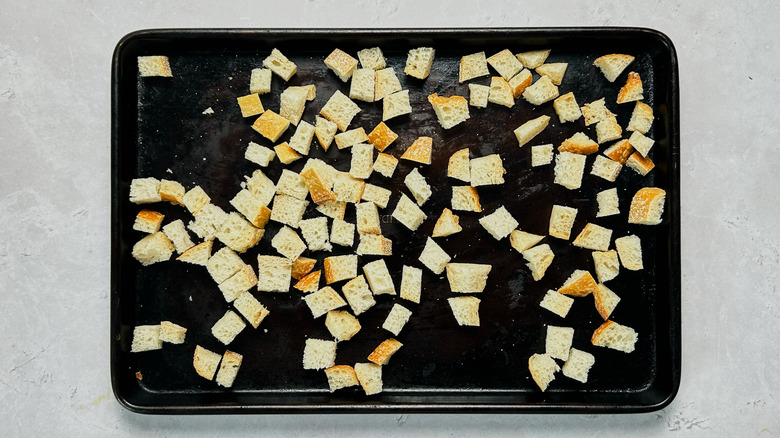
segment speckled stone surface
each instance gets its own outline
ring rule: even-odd
[[[780,432],[780,339],[777,335],[780,261],[778,145],[779,117],[773,116],[780,85],[777,79],[779,52],[778,3],[647,1],[562,2],[521,5],[513,1],[455,1],[435,3],[406,1],[357,1],[349,8],[329,2],[312,0],[263,5],[255,1],[235,2],[228,7],[214,1],[171,2],[45,1],[6,6],[0,16],[0,285],[0,415],[4,436],[385,436],[686,436],[777,436]],[[110,59],[115,43],[128,32],[146,27],[386,27],[578,26],[582,25],[638,26],[655,28],[670,36],[678,51],[681,79],[683,359],[682,385],[675,401],[660,412],[637,415],[470,415],[142,416],[127,411],[112,398],[109,376],[109,341]]]

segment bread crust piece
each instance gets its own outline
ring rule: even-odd
[[[375,348],[375,350],[368,356],[368,360],[378,365],[386,365],[389,361],[393,354],[395,354],[403,345],[402,343],[392,338],[388,338]]]
[[[618,104],[629,102],[643,100],[643,87],[640,75],[635,72],[630,72],[625,85],[620,90],[617,99]]]
[[[305,276],[298,281],[293,287],[303,292],[315,292],[319,289],[319,285],[321,276],[321,270],[317,270]]]
[[[666,192],[662,189],[655,187],[646,187],[639,190],[633,197],[629,212],[628,223],[634,224],[653,225],[661,224]]]
[[[585,134],[580,131],[562,142],[558,149],[561,152],[568,152],[585,155],[589,155],[598,152],[599,145]]]
[[[613,160],[621,164],[621,165],[626,164],[626,162],[635,149],[633,147],[627,139],[619,140],[609,147],[604,151],[604,155]]]
[[[591,272],[580,270],[575,270],[573,274],[566,281],[562,287],[558,289],[558,293],[571,296],[582,297],[589,295],[598,289],[598,285],[590,273]]]
[[[430,137],[423,136],[417,138],[406,150],[400,158],[429,165],[431,164],[432,146],[433,139]]]

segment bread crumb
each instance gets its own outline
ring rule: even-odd
[[[169,168],[165,170],[167,171],[166,172],[170,174],[173,174],[173,171]]]
[[[201,113],[204,115],[209,115],[214,114],[214,110],[210,107],[206,109]]]

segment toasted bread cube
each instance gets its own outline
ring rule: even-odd
[[[336,90],[323,107],[320,112],[321,115],[337,125],[338,129],[343,132],[346,131],[353,118],[362,110],[348,97],[338,90]]]
[[[592,354],[579,350],[575,348],[571,348],[568,360],[564,364],[562,367],[562,371],[563,375],[583,383],[587,382],[589,370],[595,362],[595,358]]]
[[[376,347],[374,351],[368,356],[368,360],[378,365],[386,365],[392,356],[394,354],[401,348],[403,344],[393,338],[389,338]]]
[[[475,78],[489,75],[485,52],[480,52],[464,56],[461,58],[459,71],[458,82],[461,83]]]
[[[462,263],[448,263],[446,267],[448,281],[452,292],[459,293],[479,293],[483,292],[486,286],[488,275],[492,269],[492,265],[486,264]]]
[[[366,395],[373,395],[382,392],[383,387],[382,376],[382,366],[372,363],[356,363],[354,367],[357,378]]]
[[[445,208],[435,224],[432,234],[432,237],[445,237],[462,231],[462,228],[459,224],[459,217],[453,214],[451,210]]]
[[[384,122],[381,122],[368,134],[367,139],[361,139],[360,142],[366,141],[370,142],[380,153],[384,150],[398,138],[398,135],[389,128]]]
[[[639,237],[635,235],[629,235],[616,239],[615,244],[622,266],[630,270],[635,271],[643,269],[642,251],[641,246],[641,241]]]
[[[400,159],[404,159],[417,162],[424,164],[431,164],[432,148],[432,138],[430,137],[423,136],[417,138],[406,150],[402,155]]]
[[[404,194],[402,194],[392,214],[392,217],[397,220],[412,231],[415,231],[419,226],[427,217],[421,209],[409,198]]]
[[[316,115],[315,135],[323,150],[327,151],[329,149],[330,145],[334,139],[335,135],[338,130],[338,125],[335,123],[325,118]]]
[[[490,90],[490,86],[483,85],[477,84],[468,84],[469,88],[469,105],[480,108],[486,108],[489,100]]]
[[[584,117],[586,126],[600,122],[610,117],[614,117],[616,115],[608,110],[605,104],[605,98],[600,99],[590,103],[587,103],[580,109]]]
[[[349,95],[350,98],[366,102],[373,102],[375,98],[375,93],[374,89],[375,85],[375,77],[376,73],[374,69],[368,68],[364,68],[360,69],[353,71]]]
[[[169,58],[166,56],[138,56],[137,59],[138,70],[141,77],[173,77],[170,65]]]
[[[165,201],[175,205],[184,205],[183,198],[185,194],[185,188],[179,183],[180,182],[162,179],[160,180],[159,193],[161,201]]]
[[[523,66],[529,69],[535,69],[543,64],[549,55],[551,51],[549,50],[537,50],[524,52],[516,54],[516,58],[523,64]]]
[[[383,153],[379,153],[373,165],[372,170],[388,178],[392,177],[395,170],[399,161],[399,160],[391,155]]]
[[[290,281],[291,277],[291,260],[285,257],[258,255],[258,283],[257,285],[258,291],[273,292],[289,292]]]
[[[302,278],[292,287],[306,293],[315,292],[320,289],[319,286],[321,275],[321,270],[317,270],[307,275]]]
[[[654,118],[652,107],[642,102],[637,101],[631,116],[627,129],[627,131],[637,131],[646,134],[651,129]]]
[[[494,76],[491,79],[490,89],[488,97],[488,102],[502,105],[508,108],[512,108],[515,103],[513,91],[509,83],[503,78]]]
[[[666,192],[662,189],[654,187],[644,187],[637,191],[632,199],[628,219],[628,223],[633,224],[656,225],[661,224]]]
[[[573,298],[561,294],[553,290],[548,290],[544,297],[540,303],[540,307],[541,307],[563,318],[565,318],[574,302]]]
[[[275,74],[279,76],[286,82],[297,72],[297,66],[283,55],[280,51],[275,48],[271,52],[271,53],[263,62],[263,66],[271,70]]]
[[[555,99],[553,105],[555,110],[559,117],[561,123],[569,122],[577,120],[582,117],[582,113],[574,95],[572,91]]]
[[[273,142],[277,141],[282,134],[286,131],[290,124],[288,120],[269,109],[262,113],[258,119],[253,123],[252,128],[266,138]]]
[[[559,88],[554,84],[549,76],[541,76],[536,82],[526,88],[522,95],[524,99],[533,105],[540,105],[554,99],[559,96]]]
[[[640,75],[635,72],[630,72],[625,85],[621,88],[617,97],[617,103],[620,104],[629,102],[638,101],[643,99],[643,87]]]
[[[363,49],[357,52],[358,58],[362,67],[368,69],[378,70],[386,68],[386,60],[380,47],[374,47]]]
[[[470,160],[470,174],[471,186],[476,187],[478,186],[504,184],[504,180],[503,175],[507,172],[503,167],[503,163],[499,154],[492,154],[487,156],[475,158]]]
[[[270,312],[248,291],[244,291],[233,301],[233,305],[250,324],[253,328],[257,328],[260,324]]]
[[[603,284],[598,284],[597,289],[593,291],[595,306],[598,312],[604,320],[608,319],[620,301],[620,297]]]
[[[549,235],[558,238],[565,240],[568,240],[578,211],[574,208],[557,205],[553,205],[549,225]]]
[[[301,219],[309,202],[286,195],[277,195],[274,197],[273,206],[271,213],[270,220],[282,223],[294,228],[298,228]]]
[[[335,135],[334,139],[339,150],[351,147],[357,144],[362,143],[368,141],[368,137],[362,127],[350,130]]]
[[[215,237],[232,249],[241,254],[258,243],[264,234],[264,230],[256,228],[239,214],[235,212],[231,212],[222,224],[217,232]]]
[[[615,117],[607,117],[607,118],[597,123],[596,126],[597,140],[600,145],[608,141],[619,139],[622,134],[622,130]]]
[[[256,93],[243,96],[237,98],[237,102],[240,108],[243,117],[248,117],[257,115],[263,113],[264,109],[260,99],[259,94]]]
[[[464,148],[452,154],[449,159],[447,175],[448,177],[458,179],[465,182],[470,182],[471,178],[469,154],[469,148]]]
[[[160,339],[161,327],[158,323],[157,325],[142,325],[134,327],[130,352],[140,352],[158,350],[162,348],[162,340]]]
[[[161,200],[160,190],[161,182],[155,178],[136,178],[131,181],[130,192],[129,197],[131,202],[137,204],[151,203],[160,202]]]
[[[396,336],[399,334],[408,321],[412,314],[412,312],[399,304],[394,304],[391,310],[383,323],[382,328],[392,333]]]
[[[351,339],[361,328],[361,326],[357,318],[356,318],[347,311],[332,310],[327,313],[325,321],[326,328],[337,341],[345,341]]]
[[[323,62],[344,82],[348,81],[356,69],[359,61],[340,49],[334,49],[328,57]]]
[[[250,93],[264,94],[271,91],[272,73],[271,69],[261,68],[256,68],[251,71],[250,82]]]
[[[226,351],[224,354],[216,377],[216,381],[218,385],[228,388],[232,387],[234,381],[242,362],[243,356],[240,354],[230,351]]]
[[[139,231],[151,234],[159,231],[163,220],[165,216],[159,212],[148,210],[141,210],[136,217],[133,225],[133,229]]]
[[[637,332],[632,328],[613,322],[615,321],[607,320],[600,327],[595,330],[591,340],[592,344],[596,346],[601,346],[613,349],[627,353],[633,352],[638,338]]]
[[[551,264],[554,258],[554,254],[548,244],[543,244],[531,248],[522,252],[521,254],[528,263],[526,265],[531,270],[532,278],[536,281],[540,280],[544,275],[547,269]]]
[[[381,234],[379,215],[376,205],[370,202],[356,203],[356,223],[358,234]]]
[[[409,50],[404,71],[405,74],[419,79],[423,79],[427,78],[431,70],[435,54],[435,49],[428,47],[422,47]]]
[[[545,354],[564,361],[568,359],[574,334],[574,329],[570,327],[563,327],[548,325],[547,327],[546,342],[545,341],[546,350]]]
[[[514,229],[510,234],[510,243],[513,248],[517,251],[521,253],[531,248],[542,240],[545,236],[529,233],[518,229]]]
[[[437,275],[443,272],[447,264],[451,261],[451,257],[435,242],[432,238],[428,237],[425,246],[418,259],[421,263]]]
[[[375,101],[378,101],[389,95],[402,90],[401,84],[392,67],[388,67],[377,71],[375,78]]]
[[[496,240],[500,240],[508,236],[519,224],[506,209],[503,205],[492,213],[481,218],[479,220],[480,225],[493,236]]]
[[[435,112],[440,125],[445,129],[449,129],[463,122],[469,118],[468,102],[464,97],[455,95],[449,97],[439,96],[435,93],[428,96],[428,100]]]
[[[584,171],[586,156],[584,155],[567,152],[562,152],[556,156],[556,162],[554,170],[555,176],[554,183],[561,185],[571,190],[578,189],[581,187],[582,178]]]
[[[204,348],[197,344],[195,350],[193,357],[193,365],[198,375],[209,380],[213,380],[214,376],[216,373],[222,356]]]
[[[333,221],[330,239],[331,243],[343,246],[352,247],[354,244],[355,225],[344,221],[340,219],[336,218]]]
[[[617,188],[612,188],[599,192],[597,195],[598,210],[597,217],[604,217],[619,214],[619,204]]]
[[[179,325],[169,321],[162,321],[160,324],[159,340],[162,342],[165,342],[173,344],[183,344],[185,339],[187,329]]]
[[[482,212],[482,208],[479,200],[479,196],[476,188],[469,186],[452,186],[452,196],[451,200],[452,210],[461,211]]]
[[[352,153],[350,169],[349,173],[352,177],[357,178],[366,179],[370,177],[373,169],[373,156],[374,148],[371,144],[365,143],[357,144],[352,147]]]
[[[357,269],[358,259],[357,255],[351,255],[333,256],[325,258],[323,262],[323,267],[326,279],[326,283],[329,284],[343,280],[351,279],[357,276]]]
[[[525,145],[545,129],[548,125],[550,120],[549,116],[543,115],[526,122],[514,130],[514,133],[518,141],[519,146]]]
[[[331,191],[327,187],[317,170],[312,167],[302,172],[301,177],[313,201],[317,204],[323,204],[327,202],[334,201],[337,199],[336,195]]]
[[[630,156],[634,151],[634,149],[629,140],[623,139],[619,140],[609,147],[604,151],[604,155],[612,160],[621,164],[626,164],[626,163]]]
[[[359,315],[367,310],[375,304],[375,301],[372,293],[363,275],[360,275],[343,284],[342,291],[350,307],[355,315]]]
[[[343,219],[345,214],[346,208],[346,202],[340,201],[329,201],[316,207],[317,211],[328,217],[335,219]]]
[[[203,266],[206,266],[209,258],[211,257],[211,249],[214,241],[208,240],[192,247],[184,251],[176,260]]]
[[[586,296],[595,292],[598,287],[598,285],[593,278],[589,271],[582,270],[575,270],[571,275],[558,290],[559,293],[571,296],[580,297]]]
[[[324,369],[328,380],[330,392],[333,392],[339,389],[359,385],[359,381],[353,367],[346,365],[338,365]]]
[[[326,286],[318,291],[305,296],[304,299],[312,314],[315,319],[329,312],[330,311],[348,305],[335,290],[328,286]]]
[[[314,339],[306,339],[303,357],[303,369],[313,369],[315,370],[328,368],[334,366],[335,362],[337,343],[333,341]]]
[[[251,266],[246,265],[235,274],[223,282],[219,284],[219,288],[228,303],[232,302],[242,293],[248,290],[257,284],[257,278]]]
[[[549,76],[553,84],[557,85],[561,85],[564,76],[568,65],[567,63],[550,63],[538,66],[535,70],[540,76]]]
[[[388,95],[383,98],[383,122],[399,116],[412,113],[412,111],[409,99],[409,90],[401,90]]]
[[[644,157],[638,152],[634,152],[626,161],[626,165],[641,175],[647,175],[655,166],[651,159]]]
[[[236,313],[229,309],[211,328],[212,335],[225,345],[229,345],[235,338],[246,326],[243,320]]]
[[[508,83],[512,91],[513,98],[516,99],[520,97],[527,87],[531,85],[533,81],[532,75],[530,71],[531,70],[523,69],[516,75],[509,80]]]
[[[472,296],[465,296],[461,297],[448,298],[448,303],[455,318],[459,326],[480,326],[479,311],[479,305],[481,300]]]
[[[309,158],[302,169],[302,173],[312,169],[316,171],[318,177],[322,183],[323,187],[329,190],[332,190],[337,177],[343,173],[339,171],[330,165],[319,159],[315,159]]]
[[[534,167],[551,164],[554,156],[553,152],[554,146],[551,144],[543,144],[545,145],[532,146],[531,151],[531,155],[532,161],[531,165]]]
[[[400,288],[400,298],[419,304],[421,295],[422,283],[422,269],[404,265],[402,269],[402,278]]]
[[[318,251],[322,250],[331,252],[332,248],[329,238],[327,218],[325,217],[318,217],[310,219],[301,220],[299,224],[301,231],[310,251]]]
[[[291,274],[292,278],[299,280],[311,272],[316,264],[317,260],[305,257],[299,257],[292,262],[292,268]]]
[[[519,60],[507,49],[505,49],[487,58],[487,62],[498,72],[501,77],[507,81],[520,72],[523,68],[523,66]]]
[[[609,82],[614,82],[626,67],[633,62],[635,58],[633,56],[621,54],[610,54],[599,57],[592,64],[600,69]]]
[[[359,234],[360,242],[356,250],[357,255],[374,255],[387,256],[392,255],[392,241],[384,236],[377,234]]]
[[[133,247],[132,252],[132,256],[144,266],[164,261],[169,260],[175,249],[175,247],[163,232],[156,232],[146,236],[137,242]]]

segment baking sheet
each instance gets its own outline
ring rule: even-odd
[[[658,409],[672,401],[680,379],[679,134],[677,61],[672,43],[656,30],[621,28],[564,28],[556,29],[416,30],[153,30],[131,33],[116,46],[112,74],[112,207],[111,368],[114,393],[127,408],[146,413],[222,413],[323,411],[634,412]],[[403,264],[420,266],[417,259],[440,212],[451,203],[446,159],[456,150],[469,146],[472,158],[499,152],[507,171],[505,185],[478,188],[484,213],[457,212],[464,232],[437,241],[456,261],[494,264],[480,305],[481,328],[457,327],[445,299],[452,297],[446,278],[424,269],[422,301],[419,306],[391,296],[377,296],[377,305],[359,317],[363,328],[352,340],[339,344],[337,364],[361,362],[389,333],[379,327],[395,301],[414,311],[411,320],[397,338],[405,345],[383,369],[384,392],[366,397],[358,387],[330,394],[323,371],[304,370],[300,363],[306,337],[330,339],[322,318],[314,321],[298,290],[287,294],[253,293],[272,312],[256,331],[248,327],[228,348],[245,356],[233,388],[225,389],[196,375],[191,364],[195,344],[221,353],[226,349],[210,334],[210,327],[229,307],[204,267],[171,261],[142,268],[130,255],[132,245],[142,236],[131,227],[141,208],[157,209],[166,215],[165,222],[192,219],[185,209],[165,204],[138,206],[127,201],[131,179],[148,176],[178,180],[188,189],[199,184],[219,207],[231,211],[230,200],[256,166],[242,157],[249,141],[274,146],[250,128],[253,119],[242,119],[234,98],[248,93],[249,75],[275,46],[298,65],[298,73],[286,84],[275,75],[271,94],[261,96],[264,106],[278,111],[279,92],[285,85],[317,84],[317,98],[309,103],[302,119],[310,122],[337,88],[348,95],[349,83],[342,83],[321,61],[336,47],[355,55],[358,49],[380,46],[405,89],[409,89],[413,113],[387,122],[400,137],[385,152],[398,157],[419,135],[434,137],[434,159],[429,167],[401,160],[392,181],[374,173],[368,181],[392,189],[393,195],[383,214],[382,232],[394,242],[394,256],[385,258],[397,288]],[[485,109],[470,107],[471,119],[452,129],[443,131],[425,97],[429,94],[468,96],[468,85],[456,83],[460,56],[484,50],[488,56],[508,47],[513,52],[552,48],[548,62],[569,62],[560,94],[573,91],[580,105],[603,97],[624,128],[635,105],[613,103],[627,72],[611,85],[591,62],[606,53],[627,53],[637,57],[629,69],[642,75],[646,103],[652,105],[657,119],[648,135],[656,140],[651,155],[657,167],[645,178],[625,168],[614,184],[588,174],[594,156],[589,156],[582,189],[571,191],[553,183],[552,166],[530,168],[530,145],[560,142],[580,130],[595,138],[595,125],[585,128],[582,120],[560,125],[551,102],[535,108],[520,98],[512,110],[491,104]],[[607,285],[622,298],[611,319],[632,327],[640,334],[635,353],[627,354],[590,345],[590,335],[602,323],[590,297],[578,298],[566,320],[538,308],[545,291],[558,288],[574,269],[593,270],[591,252],[547,236],[556,258],[543,279],[534,283],[521,255],[504,240],[498,242],[479,226],[477,219],[504,204],[525,231],[545,235],[553,203],[579,208],[571,239],[590,221],[614,230],[613,239],[631,233],[642,238],[645,269],[634,273],[625,269]],[[593,353],[597,360],[585,385],[560,375],[542,394],[527,373],[528,356],[544,352],[545,324],[575,327],[574,347]],[[402,178],[416,166],[434,188],[434,196],[422,207],[429,217],[415,234],[388,218],[404,187]],[[129,353],[133,326],[170,320],[189,328],[186,343],[144,353]],[[629,226],[625,220],[632,195],[642,186],[659,186],[667,191],[665,219],[659,227]],[[432,74],[423,81],[403,75],[407,50],[423,45],[436,48]],[[169,55],[174,78],[138,78],[135,57],[143,55]],[[525,147],[519,148],[512,131],[523,122],[543,114],[551,116],[550,126]],[[596,192],[618,186],[621,215],[596,219]],[[381,103],[358,103],[362,110],[350,125],[371,130],[381,119]],[[350,154],[333,146],[326,154],[314,140],[310,155],[348,171]],[[269,242],[280,226],[270,222],[262,242],[241,257],[257,269],[256,254],[276,254]],[[278,162],[263,171],[274,181],[282,171]],[[286,167],[299,172],[306,160],[300,160]],[[489,76],[468,82],[489,85]],[[354,209],[348,207],[346,220],[354,222]],[[334,244],[334,254],[349,253]],[[378,257],[361,257],[361,265]]]

